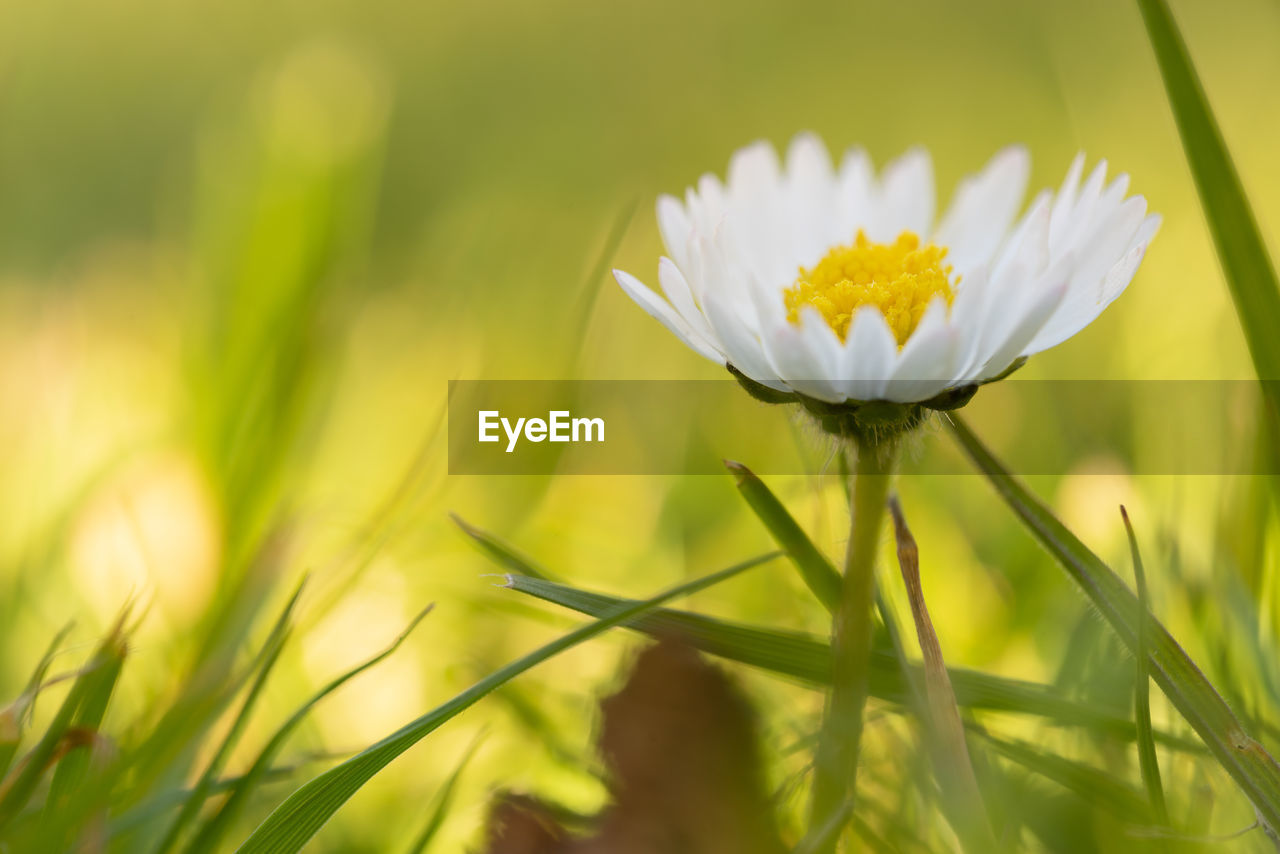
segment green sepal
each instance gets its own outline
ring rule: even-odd
[[[951,411],[961,408],[969,403],[980,387],[976,384],[971,384],[945,390],[932,398],[921,403],[923,407],[936,411]]]
[[[749,395],[761,402],[769,404],[780,404],[797,402],[800,396],[794,393],[778,391],[762,384],[748,377],[731,364],[726,365],[729,372]]]
[[[973,398],[980,385],[1006,377],[1025,363],[1027,358],[1021,357],[997,377],[979,384],[969,384],[948,389],[923,402],[900,403],[884,400],[828,402],[795,392],[781,392],[753,380],[732,365],[727,365],[728,371],[753,398],[766,404],[800,404],[816,421],[825,432],[844,439],[851,439],[860,445],[875,444],[900,436],[920,426],[928,416],[929,411],[949,411],[961,408]]]

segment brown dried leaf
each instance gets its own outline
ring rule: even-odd
[[[503,794],[493,804],[488,819],[488,836],[485,850],[491,854],[561,854],[569,840],[567,833],[552,816],[549,810],[535,799],[521,795]]]
[[[544,807],[528,799],[519,799],[518,816],[500,802],[490,820],[489,854],[781,854],[786,850],[778,833],[760,769],[753,710],[724,672],[706,663],[692,648],[674,640],[664,640],[641,652],[624,687],[601,703],[603,719],[599,742],[614,802],[599,815],[593,836],[569,841]],[[504,821],[506,830],[494,823]]]

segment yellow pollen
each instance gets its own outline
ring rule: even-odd
[[[846,339],[855,311],[865,306],[879,309],[901,348],[918,325],[929,303],[936,297],[943,296],[949,308],[954,297],[953,287],[960,278],[951,279],[952,267],[943,263],[948,249],[931,244],[921,245],[920,237],[909,231],[903,231],[892,244],[872,243],[860,229],[853,244],[832,249],[811,269],[801,268],[796,282],[785,290],[784,297],[789,321],[798,324],[801,307],[810,305],[817,309],[842,341]]]

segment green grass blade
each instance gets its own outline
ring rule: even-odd
[[[676,610],[658,609],[625,622],[626,627],[656,637],[676,635],[703,652],[797,680],[817,688],[830,683],[830,652],[827,643],[810,635],[771,628],[758,628]],[[1125,711],[1085,705],[1069,698],[1052,686],[1001,677],[961,668],[948,668],[959,705],[967,708],[1018,713],[1045,718],[1059,724],[1101,730],[1122,738],[1133,738],[1133,726]],[[517,591],[591,616],[602,616],[634,601],[580,590],[535,578],[512,576],[509,585]],[[911,665],[905,675],[898,656],[886,641],[872,652],[870,674],[871,695],[907,707],[924,676],[918,665]],[[1171,748],[1194,753],[1204,751],[1198,743],[1159,732],[1156,738]]]
[[[1152,676],[1179,713],[1186,719],[1221,765],[1246,794],[1267,828],[1280,828],[1280,767],[1266,750],[1246,732],[1230,708],[1161,623],[1148,615],[1147,622],[1151,630],[1148,659]],[[1076,537],[1022,485],[1018,483],[961,420],[953,415],[948,422],[961,447],[1028,529],[1082,589],[1130,650],[1136,649],[1138,620],[1143,616],[1139,601],[1122,580]]]
[[[291,616],[305,584],[305,579],[298,586],[278,617],[256,662],[254,678],[239,711],[198,781],[156,849],[156,854],[164,854],[176,846],[187,826],[194,820],[208,797],[208,791],[220,775],[223,766],[242,735],[258,699],[291,632]]]
[[[1135,697],[1134,703],[1138,753],[1141,775],[1157,820],[1167,825],[1169,820],[1159,768],[1152,728],[1150,711],[1147,627],[1147,620],[1141,619],[1138,624],[1137,635]],[[1142,615],[1150,612],[1145,573],[1135,533],[1126,510],[1121,505],[1121,513],[1129,541],[1134,568],[1136,587]]]
[[[1071,759],[1046,752],[1040,747],[1016,741],[998,738],[983,732],[984,739],[996,753],[1036,774],[1065,788],[1092,806],[1106,811],[1120,819],[1132,823],[1141,823],[1148,814],[1149,807],[1140,791],[1101,770]]]
[[[574,742],[574,736],[578,735],[572,731],[565,732],[562,724],[552,711],[543,707],[543,696],[534,688],[526,690],[518,683],[509,683],[491,695],[493,702],[502,705],[530,740],[526,748],[536,744],[550,760],[575,773],[599,774],[599,770],[590,768],[591,760],[582,752],[585,746]]]
[[[474,541],[487,556],[509,571],[519,574],[542,578],[551,578],[544,569],[517,551],[489,533],[472,525],[455,514],[451,514],[452,519],[464,533]]]
[[[53,659],[72,627],[69,623],[56,634],[49,644],[44,654],[33,671],[22,694],[0,712],[0,780],[4,779],[21,742],[23,728],[29,720]]]
[[[760,629],[687,612],[660,608],[627,621],[627,627],[651,636],[676,635],[704,652],[799,680],[814,686],[824,686],[830,683],[830,652],[827,644],[811,635],[784,630]],[[587,591],[532,577],[512,575],[508,584],[513,590],[598,618],[636,601]],[[887,662],[895,669],[897,665],[890,652]]]
[[[735,477],[739,491],[778,544],[783,549],[799,571],[806,584],[828,611],[834,612],[839,603],[841,587],[841,577],[829,559],[822,553],[762,480],[741,463],[726,460],[725,465]]]
[[[432,608],[428,607],[415,616],[397,638],[383,650],[332,680],[300,707],[278,728],[258,755],[248,771],[237,780],[218,812],[204,824],[191,844],[186,848],[187,854],[201,854],[215,850],[271,768],[271,764],[294,731],[317,704],[353,678],[377,665],[395,653]]]
[[[1192,175],[1258,376],[1263,380],[1280,380],[1280,339],[1275,330],[1280,327],[1280,285],[1241,182],[1185,44],[1165,0],[1137,0],[1152,45]],[[1275,384],[1264,382],[1264,388],[1276,412],[1280,413]]]
[[[424,854],[428,848],[446,819],[458,781],[481,744],[481,740],[478,736],[468,748],[459,762],[436,796],[433,808],[423,828],[407,850],[406,854]]]
[[[149,824],[158,817],[179,806],[193,793],[194,789],[183,788],[163,791],[154,797],[114,818],[110,824],[109,837],[115,839],[123,837]],[[225,794],[235,788],[243,779],[243,775],[234,775],[215,780],[204,793],[206,799]],[[296,776],[300,767],[300,763],[269,768],[262,782],[279,782]]]
[[[20,763],[0,785],[0,827],[4,826],[28,803],[44,773],[57,759],[59,751],[67,737],[77,713],[90,695],[96,693],[99,685],[98,672],[110,666],[116,656],[112,648],[118,641],[119,625],[123,625],[122,621],[98,647],[88,663],[80,671],[46,731]]]
[[[121,674],[128,651],[128,646],[120,624],[107,637],[101,647],[99,664],[87,672],[84,695],[71,721],[69,732],[74,733],[74,745],[62,755],[53,774],[45,808],[51,825],[63,825],[55,831],[62,834],[72,830],[65,818],[68,813],[87,808],[87,804],[72,805],[72,801],[83,787],[89,770],[92,751],[97,743],[103,719]],[[97,792],[94,801],[104,793]],[[62,813],[63,819],[53,818]],[[84,812],[76,812],[79,817]]]
[[[633,198],[626,202],[615,217],[606,236],[600,252],[582,284],[573,305],[573,319],[565,328],[572,332],[565,338],[570,344],[564,376],[569,377],[579,376],[578,370],[582,358],[592,314],[599,296],[604,290],[599,284],[607,274],[638,208],[638,199]]]
[[[128,655],[128,645],[124,627],[127,610],[102,642],[93,664],[85,674],[84,692],[60,748],[34,839],[30,843],[35,850],[72,850],[87,844],[95,819],[105,817],[113,787],[105,757],[113,754],[113,743],[102,731],[102,724]]]
[[[243,854],[293,854],[301,849],[360,788],[393,760],[436,729],[503,684],[552,657],[675,598],[707,588],[775,558],[777,554],[767,554],[670,589],[648,600],[618,608],[608,616],[574,630],[484,678],[470,688],[353,757],[306,783],[271,813],[238,850]]]

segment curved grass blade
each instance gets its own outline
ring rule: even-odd
[[[106,807],[106,786],[86,784],[94,754],[104,742],[100,729],[108,706],[118,683],[128,652],[128,644],[123,629],[123,618],[102,643],[99,662],[86,675],[86,688],[82,699],[72,718],[68,733],[68,741],[54,771],[45,801],[42,848],[58,849],[70,847],[84,821],[95,811]]]
[[[758,628],[682,611],[661,608],[625,622],[626,627],[654,637],[676,635],[703,652],[803,682],[816,688],[830,683],[830,656],[828,643],[806,634],[769,628]],[[1133,725],[1126,712],[1087,705],[1071,700],[1052,686],[1001,677],[961,668],[948,668],[959,705],[969,708],[1033,715],[1065,725],[1101,730],[1121,738],[1134,738]],[[871,694],[882,700],[909,707],[924,677],[919,665],[912,665],[905,675],[898,656],[886,643],[873,650],[869,675]],[[606,615],[622,605],[635,604],[628,600],[572,588],[535,578],[511,575],[510,586],[516,591],[592,616]],[[1199,743],[1158,731],[1155,737],[1168,747],[1193,754],[1205,751]]]
[[[432,811],[422,830],[407,850],[406,854],[424,854],[443,824],[452,803],[454,790],[463,772],[477,751],[481,743],[481,738],[477,737],[466,750],[461,759],[437,795]]]
[[[841,576],[828,558],[820,552],[814,543],[762,480],[741,463],[726,460],[725,465],[734,476],[739,490],[757,516],[769,531],[778,545],[785,551],[799,571],[806,584],[828,611],[834,612],[840,602]]]
[[[1275,381],[1280,381],[1280,337],[1274,333],[1280,326],[1280,285],[1240,179],[1185,44],[1165,0],[1137,0],[1151,42],[1200,200],[1259,378],[1275,413],[1280,415],[1280,389]]]
[[[29,720],[53,659],[72,627],[69,623],[54,636],[30,677],[22,694],[0,712],[0,780],[4,779],[21,742],[22,730]]]
[[[124,837],[185,802],[195,790],[183,788],[164,791],[155,797],[113,819],[107,835],[113,840]],[[260,783],[271,783],[283,781],[295,776],[304,763],[268,768]],[[243,774],[217,779],[205,791],[206,799],[230,792],[244,779]],[[310,757],[305,763],[309,764],[319,758],[332,759],[327,755],[323,757]]]
[[[591,767],[592,761],[584,754],[582,745],[572,743],[570,736],[577,734],[562,732],[563,728],[551,710],[543,708],[542,697],[535,687],[524,691],[519,683],[509,683],[491,694],[494,703],[502,705],[521,729],[534,741],[550,760],[575,773],[587,773],[599,777],[600,769]]]
[[[68,693],[42,737],[9,776],[0,783],[0,827],[4,826],[27,804],[44,774],[51,764],[57,761],[59,750],[64,745],[77,715],[88,698],[99,693],[101,686],[100,671],[110,668],[120,656],[119,648],[123,645],[122,634],[128,611],[122,613],[116,624],[99,645],[88,663],[79,671]]]
[[[1280,828],[1280,768],[1270,754],[1244,730],[1240,721],[1186,653],[1156,618],[1142,612],[1139,601],[1122,580],[1077,538],[1003,467],[957,415],[952,414],[947,421],[962,448],[1027,528],[1083,590],[1128,648],[1136,649],[1138,620],[1145,618],[1150,630],[1150,644],[1147,656],[1152,676],[1170,701],[1201,738],[1222,767],[1233,778],[1253,804],[1263,824],[1270,829]]]
[[[1105,810],[1118,818],[1133,823],[1141,823],[1148,813],[1149,808],[1140,791],[1101,770],[1071,759],[1048,753],[1038,747],[1021,742],[999,738],[984,732],[983,737],[995,752],[1040,776],[1052,781],[1065,788],[1093,807]]]
[[[1138,753],[1141,775],[1157,820],[1166,826],[1169,821],[1152,730],[1150,711],[1147,627],[1147,620],[1139,620],[1137,634],[1135,697],[1134,703]],[[1145,573],[1134,530],[1126,510],[1121,506],[1121,513],[1129,541],[1133,563],[1139,603],[1143,614],[1150,612]]]
[[[470,688],[346,761],[306,783],[275,809],[239,848],[240,854],[296,854],[360,788],[393,760],[436,729],[503,684],[556,655],[673,599],[707,588],[775,558],[777,553],[757,557],[716,573],[674,587],[650,599],[617,608],[607,616],[570,632],[482,679]]]
[[[347,541],[344,557],[340,561],[336,579],[326,584],[327,592],[308,604],[309,620],[317,621],[334,610],[343,599],[350,588],[368,568],[388,543],[417,521],[411,511],[413,502],[429,489],[430,481],[428,476],[436,459],[435,446],[447,422],[448,409],[452,402],[456,386],[451,382],[447,387],[446,397],[422,439],[411,462]]]
[[[550,578],[546,571],[514,549],[487,532],[472,525],[456,514],[451,514],[451,518],[458,527],[479,546],[482,551],[497,563],[510,571],[539,578]]]
[[[633,198],[624,203],[615,217],[606,236],[600,252],[581,285],[580,293],[574,301],[573,319],[566,328],[574,332],[565,338],[571,345],[567,354],[566,377],[580,376],[578,371],[582,357],[593,311],[602,289],[598,284],[606,276],[631,223],[639,203],[639,199]]]
[[[255,676],[238,713],[177,816],[155,850],[156,854],[165,854],[177,844],[186,828],[199,812],[207,798],[209,789],[219,777],[223,766],[242,735],[258,699],[291,632],[291,616],[305,584],[305,577],[286,604],[272,629],[256,663]]]
[[[433,606],[429,606],[414,617],[398,637],[383,650],[332,680],[300,707],[278,728],[258,755],[248,771],[234,782],[228,797],[215,815],[204,824],[194,840],[186,849],[187,854],[203,854],[216,849],[260,783],[265,779],[273,761],[296,728],[318,703],[353,678],[375,666],[396,652]]]

